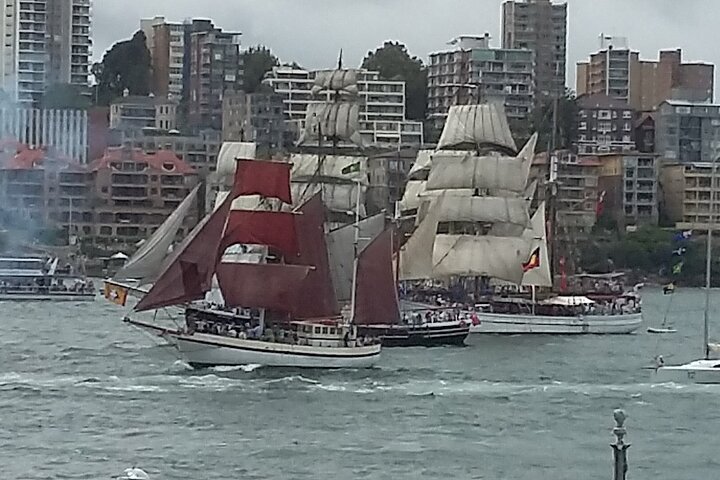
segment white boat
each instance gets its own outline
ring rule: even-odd
[[[704,358],[684,364],[672,366],[665,365],[662,356],[657,357],[657,363],[655,373],[656,380],[688,383],[707,384],[720,384],[720,360],[711,359],[711,354],[718,354],[718,345],[709,343],[709,326],[712,258],[712,236],[713,224],[708,227],[706,249],[706,272],[704,314],[702,349]],[[712,165],[711,183],[715,181],[715,161]],[[714,206],[711,199],[710,210],[714,212]]]
[[[58,272],[58,259],[48,259],[36,257],[1,257],[0,262],[0,301],[93,301],[96,293],[92,282],[71,274]]]
[[[476,312],[480,324],[471,326],[470,333],[481,334],[629,334],[638,330],[642,323],[642,313],[607,315],[580,315],[576,316],[514,315]]]

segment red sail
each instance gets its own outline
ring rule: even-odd
[[[281,264],[220,263],[217,266],[217,278],[226,305],[233,307],[239,306],[253,308],[262,308],[295,313],[295,307],[298,303],[298,297],[302,289],[302,284],[313,267]]]
[[[264,211],[232,210],[229,215],[224,237],[221,243],[220,251],[224,252],[227,247],[237,244],[244,244],[267,245],[277,250],[287,257],[294,257],[298,255],[298,248],[295,224],[295,214],[288,212]]]
[[[360,253],[358,261],[354,323],[362,325],[383,324],[393,324],[399,321],[399,304],[393,270],[393,238],[392,229],[387,229],[376,238]]]
[[[205,293],[212,288],[212,278],[219,255],[218,251],[228,213],[234,197],[229,194],[224,202],[210,215],[199,224],[176,250],[165,268],[151,289],[135,307],[135,311],[142,311],[180,304],[196,300],[202,299]]]
[[[311,265],[315,267],[309,274],[304,284],[298,301],[297,316],[301,318],[313,318],[335,316],[339,315],[339,309],[332,282],[329,264],[327,246],[325,238],[324,225],[325,218],[324,207],[319,192],[299,208],[299,212],[303,214],[296,217],[296,227],[298,238],[299,254],[294,261],[288,262],[298,265]]]
[[[235,195],[260,195],[266,197],[270,197],[277,198],[288,204],[292,204],[290,185],[290,174],[291,164],[282,162],[251,160],[237,160],[237,164],[234,182],[234,191]]]

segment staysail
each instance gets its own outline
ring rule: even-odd
[[[385,219],[384,212],[362,220],[357,223],[342,227],[330,232],[327,236],[332,278],[337,298],[341,302],[348,302],[351,298],[353,275],[353,267],[355,256],[354,245],[356,230],[360,239],[359,249],[377,237],[385,227]]]
[[[552,287],[553,285],[551,270],[550,265],[552,260],[549,256],[546,229],[546,207],[545,202],[542,202],[533,216],[530,223],[532,227],[524,232],[524,236],[532,240],[531,252],[539,248],[539,265],[525,272],[522,279],[522,285],[541,287]]]
[[[390,228],[379,235],[363,249],[358,258],[354,323],[361,325],[384,324],[393,324],[399,322],[399,305],[397,289],[395,282],[392,263],[393,253],[393,232]]]
[[[176,209],[150,237],[146,240],[125,265],[113,278],[114,280],[137,279],[143,285],[154,281],[167,257],[169,250],[175,239],[178,231],[182,225],[188,213],[195,203],[200,185],[198,184],[186,197]]]

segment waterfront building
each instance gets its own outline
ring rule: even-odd
[[[716,230],[720,224],[720,175],[715,174],[713,182],[712,162],[708,161],[699,162],[667,162],[662,166],[661,179],[663,210],[668,219],[675,223],[676,228],[707,230],[711,224]]]
[[[598,189],[603,199],[603,211],[613,219],[619,227],[647,225],[657,225],[659,216],[659,160],[658,155],[652,153],[625,152],[598,155],[601,165],[599,169]]]
[[[582,154],[630,151],[635,149],[634,134],[635,129],[634,122],[635,113],[625,101],[613,98],[604,94],[582,95],[577,101],[578,107],[577,129],[578,133],[578,152]]]

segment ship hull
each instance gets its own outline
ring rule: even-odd
[[[423,347],[446,346],[462,346],[470,331],[469,325],[459,322],[444,322],[440,323],[430,323],[416,326],[408,325],[390,325],[358,326],[358,334],[374,337],[381,337],[383,347]]]
[[[654,377],[654,380],[660,382],[667,382],[697,384],[720,384],[720,360],[697,360],[684,365],[672,366],[663,366],[656,369]]]
[[[638,330],[642,323],[642,313],[611,315],[569,316],[552,316],[509,314],[498,314],[478,312],[477,316],[480,323],[470,328],[470,334],[542,334],[565,335],[590,334],[629,334]]]
[[[65,302],[85,302],[94,301],[95,297],[94,293],[79,294],[79,293],[60,292],[43,294],[44,293],[7,292],[9,293],[0,293],[0,302],[13,301],[20,301],[35,302],[42,301]]]
[[[368,368],[374,366],[380,358],[381,345],[372,345],[360,347],[324,347],[249,340],[196,333],[192,335],[174,333],[167,333],[184,360],[196,369],[214,366],[236,366],[256,364],[269,367],[308,368],[325,368],[329,369],[350,368]]]

